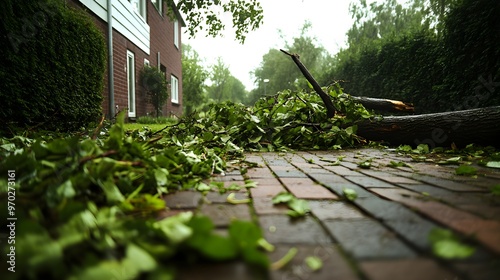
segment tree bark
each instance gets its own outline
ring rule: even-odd
[[[357,97],[350,95],[354,100],[364,106],[365,108],[370,109],[387,112],[402,113],[410,113],[414,112],[414,108],[413,104],[400,101],[393,100],[387,99],[380,99],[365,97]]]
[[[378,120],[366,121],[358,123],[358,128],[357,135],[369,140],[389,142],[392,145],[408,144],[414,146],[420,144],[428,144],[430,148],[438,146],[448,147],[454,142],[459,148],[472,143],[485,146],[489,145],[499,147],[500,145],[500,106],[485,108],[441,113],[406,116],[392,116],[382,117]]]

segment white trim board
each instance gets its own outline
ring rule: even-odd
[[[150,27],[142,17],[135,12],[131,3],[127,0],[79,0],[80,2],[98,16],[98,17],[107,22],[107,1],[112,1],[113,28],[141,49],[148,55],[150,54]]]

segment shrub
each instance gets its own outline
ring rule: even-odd
[[[156,117],[159,117],[162,111],[161,109],[167,100],[168,96],[167,83],[165,75],[156,67],[144,66],[140,74],[140,81],[145,93],[148,97],[148,103],[152,104],[155,109]]]
[[[22,1],[4,0],[0,5],[0,13],[2,21],[0,25],[0,48],[3,52],[0,56],[0,97],[3,104],[0,111],[0,118],[11,127],[26,128],[32,126],[43,129],[71,131],[87,125],[102,116],[102,96],[106,58],[106,49],[104,37],[85,12],[67,8],[64,1],[50,0]]]

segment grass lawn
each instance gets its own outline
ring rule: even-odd
[[[168,124],[147,124],[131,123],[127,123],[123,125],[126,130],[136,130],[134,129],[142,130],[142,128],[147,126],[148,127],[153,131],[157,131],[165,127]]]

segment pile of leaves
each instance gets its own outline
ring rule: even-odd
[[[76,277],[83,279],[145,278],[174,277],[176,265],[204,259],[217,261],[241,258],[253,265],[266,269],[271,265],[260,247],[266,243],[258,226],[251,222],[235,221],[230,225],[227,237],[215,234],[213,224],[209,218],[188,212],[157,221],[154,214],[168,207],[161,196],[170,192],[190,189],[205,190],[219,187],[206,182],[214,174],[222,174],[228,168],[244,161],[244,150],[309,149],[329,149],[355,145],[363,140],[355,135],[355,120],[371,117],[369,112],[338,90],[332,89],[330,93],[336,102],[337,109],[347,113],[327,120],[321,100],[314,94],[285,92],[259,100],[253,109],[240,104],[226,103],[213,105],[210,110],[181,118],[177,124],[167,126],[161,131],[142,130],[126,131],[122,114],[113,125],[101,127],[87,133],[64,135],[50,133],[37,137],[18,136],[8,139],[0,138],[0,219],[15,218],[15,237],[10,245],[3,243],[2,254],[7,255],[15,246],[15,273],[9,273],[9,279],[39,278],[64,279]],[[11,234],[10,229],[5,227],[0,230],[6,236]],[[8,174],[14,174],[14,180],[9,181]]]
[[[356,135],[357,128],[356,123],[374,116],[360,104],[354,102],[349,95],[342,92],[341,88],[336,85],[327,89],[338,112],[333,118],[327,118],[326,111],[322,100],[316,93],[284,91],[277,94],[259,99],[253,107],[247,107],[241,104],[229,102],[212,104],[206,112],[200,112],[184,117],[177,125],[168,128],[168,134],[176,135],[183,139],[203,139],[204,143],[209,146],[219,145],[223,143],[231,143],[242,149],[249,151],[268,151],[294,149],[321,149],[325,150],[346,147],[353,147],[360,144],[366,144],[365,140]]]

